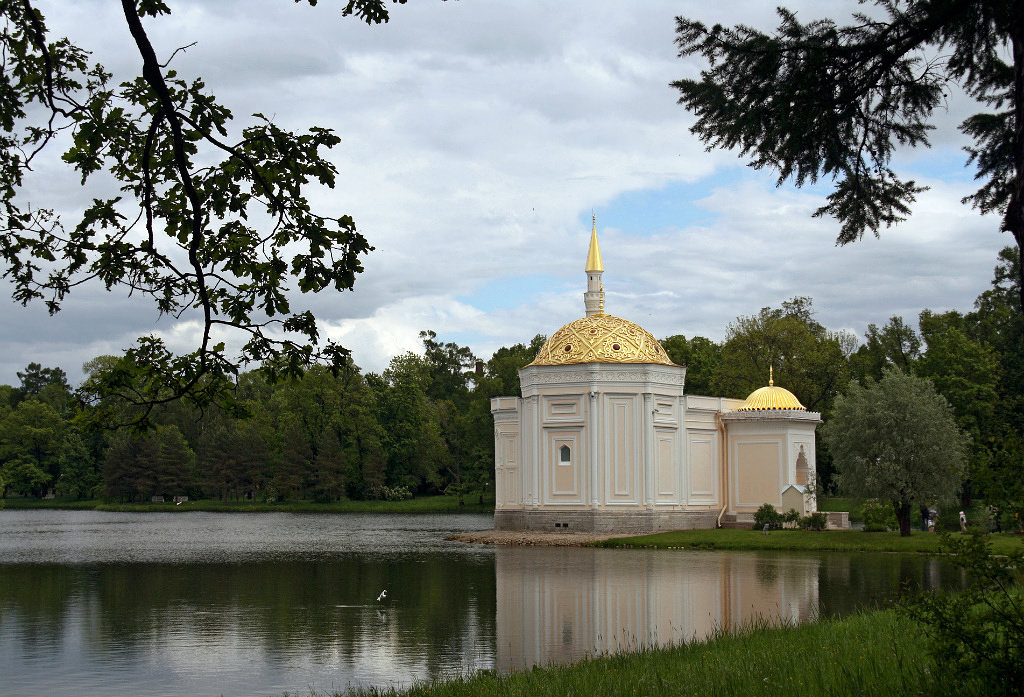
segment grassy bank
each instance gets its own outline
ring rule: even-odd
[[[179,505],[172,503],[109,503],[98,500],[75,501],[69,500],[44,500],[21,498],[6,499],[7,509],[50,509],[95,510],[117,512],[176,512],[195,511],[218,512],[272,512],[339,513],[363,512],[374,513],[493,513],[493,500],[480,504],[477,496],[464,497],[465,505],[459,506],[457,498],[453,496],[432,496],[399,501],[346,501],[327,503],[301,501],[267,503],[240,501],[199,500],[186,502]]]
[[[926,655],[922,629],[903,615],[888,611],[867,613],[840,620],[826,620],[812,624],[784,628],[756,627],[701,643],[590,659],[574,665],[553,667],[501,676],[489,673],[454,680],[424,684],[405,689],[364,690],[348,694],[429,697],[582,695],[669,696],[834,695],[892,696],[948,694],[949,686],[936,684],[933,661]],[[962,697],[982,693],[969,687],[956,693]]]
[[[850,530],[832,530],[821,532],[798,530],[775,530],[766,535],[760,531],[752,530],[719,529],[678,531],[641,536],[610,539],[592,544],[603,547],[662,548],[686,548],[728,550],[833,551],[853,552],[858,551],[919,553],[934,554],[939,552],[940,535],[933,533],[915,533],[908,537],[901,537],[898,532],[868,533]],[[1024,537],[1014,534],[1005,533],[988,535],[995,553],[1020,551],[1024,545]]]

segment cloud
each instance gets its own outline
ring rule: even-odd
[[[395,354],[420,348],[418,331],[430,328],[487,358],[494,349],[552,331],[582,314],[583,270],[592,211],[598,211],[609,311],[634,320],[659,336],[677,333],[721,338],[729,321],[799,294],[812,296],[823,324],[861,333],[868,322],[883,322],[893,313],[913,318],[924,307],[966,309],[989,282],[996,251],[1010,241],[997,233],[998,224],[958,204],[973,187],[960,164],[962,140],[953,127],[972,106],[954,95],[932,152],[901,155],[900,164],[933,187],[920,197],[911,220],[875,238],[837,249],[835,221],[810,217],[826,189],[775,188],[771,173],[750,171],[732,152],[709,151],[687,130],[694,119],[678,105],[670,81],[699,72],[700,61],[676,57],[674,16],[681,13],[710,22],[775,27],[774,6],[755,0],[705,5],[694,2],[425,2],[392,6],[392,23],[374,28],[341,17],[337,2],[314,7],[272,0],[172,0],[172,16],[145,20],[161,56],[196,40],[171,63],[186,79],[202,74],[210,90],[236,114],[235,134],[258,110],[287,128],[330,127],[343,139],[329,155],[340,171],[336,189],[312,189],[311,202],[325,215],[351,214],[376,249],[366,257],[355,291],[295,297],[322,318],[324,334],[349,345],[362,368],[381,371]],[[75,381],[79,364],[98,353],[118,351],[153,330],[187,350],[196,325],[159,321],[144,299],[80,288],[65,313],[50,319],[38,308],[0,307],[0,322],[17,330],[0,340],[0,382],[10,382],[29,360],[63,366]],[[54,27],[93,48],[97,58],[124,80],[139,66],[116,4],[97,0],[47,0],[43,10]],[[111,185],[101,178],[84,191],[52,161],[28,184],[33,197],[72,214]],[[855,1],[793,2],[803,21],[865,9]]]

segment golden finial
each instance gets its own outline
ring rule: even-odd
[[[593,214],[593,224],[592,233],[585,272],[603,272],[603,264],[600,253],[596,230],[596,214]]]
[[[773,386],[774,385],[773,374],[773,366],[770,366],[770,374],[769,387]]]

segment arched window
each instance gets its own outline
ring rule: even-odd
[[[561,463],[569,463],[571,460],[571,452],[569,446],[563,444],[559,449],[559,459]]]

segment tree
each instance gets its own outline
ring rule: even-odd
[[[983,444],[986,450],[986,459],[981,471],[972,472],[972,482],[979,494],[992,504],[1017,510],[1024,515],[1024,478],[1021,473],[1024,460],[1024,314],[1016,303],[1018,270],[1020,262],[1019,251],[1011,246],[1000,251],[991,289],[982,293],[975,302],[975,310],[964,317],[965,330],[973,340],[993,349],[999,362],[998,381],[995,387],[998,397],[994,402],[992,418],[984,422]]]
[[[430,380],[430,364],[424,357],[408,352],[393,358],[382,375],[369,374],[366,380],[376,394],[377,420],[383,431],[382,441],[387,458],[386,483],[391,486],[409,486],[413,488],[438,484],[447,453],[441,430],[437,408],[426,395]]]
[[[101,388],[143,408],[132,415],[137,422],[146,422],[153,405],[184,397],[200,405],[227,401],[241,363],[268,361],[271,373],[296,374],[317,359],[338,367],[346,362],[346,350],[328,341],[317,350],[319,332],[313,312],[292,306],[291,286],[303,292],[351,289],[370,246],[348,215],[324,216],[312,210],[304,192],[312,181],[333,188],[337,170],[322,154],[340,141],[329,129],[314,127],[303,133],[287,132],[259,113],[243,128],[233,127],[231,111],[207,92],[201,78],[186,79],[168,67],[178,50],[156,50],[144,25],[172,12],[165,0],[121,0],[125,21],[142,64],[141,74],[119,83],[75,41],[54,38],[32,0],[0,4],[0,229],[0,258],[17,302],[41,301],[54,314],[74,288],[89,281],[151,299],[158,315],[197,316],[202,334],[194,351],[176,356],[157,336],[142,337],[112,368],[94,376]],[[65,223],[54,209],[23,199],[21,188],[27,173],[54,149],[62,132],[70,133],[70,147],[58,156],[80,175],[83,186],[98,172],[110,176],[121,189],[116,195],[94,198],[75,223]],[[386,0],[348,0],[342,11],[372,24],[388,21]],[[215,334],[241,346],[230,350]]]
[[[16,374],[20,381],[19,394],[19,400],[40,395],[48,387],[53,386],[65,392],[69,392],[70,388],[66,378],[66,373],[60,368],[44,368],[38,363],[30,362],[23,373],[19,370]]]
[[[77,429],[70,427],[65,430],[59,457],[59,465],[60,473],[55,486],[57,495],[69,495],[78,498],[91,498],[100,486],[101,480],[100,474],[96,471],[95,462],[88,451],[85,443]]]
[[[972,482],[988,463],[990,436],[994,424],[995,407],[1000,397],[997,392],[999,363],[997,354],[988,346],[970,337],[964,316],[955,311],[939,314],[924,309],[920,316],[921,333],[927,347],[916,366],[916,374],[931,380],[937,392],[946,398],[953,410],[959,426],[970,438],[971,442],[961,504],[967,506],[971,498]]]
[[[913,366],[920,355],[921,340],[914,328],[906,324],[902,317],[892,315],[886,325],[881,328],[871,322],[865,334],[865,344],[861,345],[851,357],[851,372],[855,378],[863,382],[865,378],[880,379],[885,368],[894,367],[904,372],[912,372]]]
[[[332,425],[323,432],[318,442],[317,452],[314,463],[315,469],[315,477],[314,488],[318,500],[334,501],[340,497],[344,490],[345,481],[346,455],[337,434],[337,429]]]
[[[137,463],[138,451],[132,435],[126,430],[116,431],[112,436],[105,451],[102,466],[102,476],[105,495],[110,498],[117,497],[122,503],[126,498],[130,501],[132,497],[132,486],[129,478]]]
[[[831,178],[834,189],[814,216],[831,215],[842,224],[836,242],[843,245],[905,219],[921,187],[912,180],[902,180],[890,166],[895,148],[927,146],[933,111],[943,106],[951,88],[960,84],[965,94],[990,111],[969,116],[959,128],[975,142],[967,151],[983,186],[963,200],[985,213],[999,211],[1003,230],[1012,233],[1019,251],[1024,242],[1024,115],[1024,5],[1013,0],[873,0],[878,12],[855,14],[851,25],[840,26],[829,18],[801,24],[793,11],[779,8],[780,24],[773,36],[747,26],[711,27],[679,16],[675,21],[680,56],[702,55],[709,63],[698,80],[684,79],[671,83],[680,93],[679,101],[698,116],[691,130],[711,147],[736,148],[757,169],[768,168],[778,173],[777,183],[791,180],[798,186]],[[1018,268],[1018,307],[1024,308],[1024,271]]]
[[[850,495],[876,498],[892,502],[902,536],[910,536],[910,514],[912,504],[951,500],[959,488],[964,468],[968,439],[957,425],[951,407],[927,380],[889,368],[878,383],[869,379],[866,386],[850,383],[848,391],[836,399],[832,417],[822,428],[823,438],[833,456],[840,490]]]
[[[695,336],[688,341],[684,335],[674,335],[660,341],[669,357],[674,363],[686,366],[686,392],[690,394],[708,395],[713,391],[712,384],[720,368],[722,357],[722,346],[702,336]]]
[[[22,493],[32,493],[38,496],[43,496],[45,486],[50,484],[58,477],[61,449],[66,425],[58,413],[47,405],[36,400],[29,400],[20,403],[0,424],[0,464],[9,474],[4,476],[9,486]]]
[[[810,298],[798,297],[783,303],[781,308],[762,308],[757,315],[738,318],[728,326],[712,388],[714,393],[743,399],[752,391],[767,384],[770,368],[774,368],[775,382],[793,392],[807,409],[827,413],[835,396],[845,385],[848,378],[848,358],[855,343],[854,337],[847,332],[832,332],[813,319],[813,303]]]
[[[305,431],[296,415],[287,415],[282,424],[279,436],[281,444],[280,455],[274,478],[275,487],[282,497],[299,498],[300,491],[311,478],[314,454]]]
[[[383,429],[377,418],[377,402],[375,393],[360,376],[349,384],[339,417],[343,432],[341,438],[346,455],[346,470],[345,483],[348,494],[355,498],[367,498],[385,484],[386,455],[382,444],[386,437]]]
[[[23,495],[31,495],[41,496],[45,486],[50,483],[51,477],[28,458],[22,457],[16,457],[6,461],[0,469],[0,479],[4,486],[3,492],[5,496],[7,489],[11,489]]]
[[[424,356],[428,365],[429,381],[426,387],[426,395],[434,400],[450,400],[463,409],[468,399],[469,389],[468,384],[473,374],[469,371],[475,367],[477,359],[469,347],[463,347],[451,342],[442,343],[437,340],[437,335],[434,331],[426,330],[419,333],[424,349]]]
[[[149,437],[154,441],[153,446],[154,455],[152,461],[153,489],[148,494],[165,496],[185,493],[190,484],[194,453],[177,427],[172,425],[169,426],[158,426]]]
[[[1008,246],[999,252],[999,261],[995,269],[991,288],[983,292],[975,301],[975,311],[964,317],[974,338],[992,347],[998,352],[1000,360],[1000,418],[1006,421],[1024,437],[1024,311],[1014,302],[1020,288],[1018,279],[1021,267],[1019,250]]]
[[[547,340],[544,335],[539,334],[534,336],[528,344],[518,343],[508,347],[502,347],[496,350],[486,364],[486,376],[493,380],[488,390],[488,397],[499,396],[518,396],[521,391],[518,371],[533,361]]]

